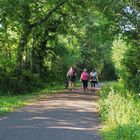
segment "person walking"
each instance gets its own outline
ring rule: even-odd
[[[95,92],[94,91],[95,89],[95,85],[98,84],[98,77],[97,73],[95,69],[93,69],[90,73],[90,77],[91,91]]]
[[[70,90],[74,90],[74,88],[76,80],[76,76],[77,74],[75,69],[73,65],[71,65],[70,68],[67,73],[68,83],[69,81],[68,86],[68,87]]]
[[[82,81],[83,85],[83,89],[86,90],[88,86],[89,73],[88,75],[87,70],[88,69],[84,69],[84,70],[81,74],[80,81]]]

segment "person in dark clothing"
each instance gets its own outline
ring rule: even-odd
[[[68,86],[70,90],[73,90],[75,85],[76,80],[76,76],[77,74],[75,69],[73,65],[72,65],[68,71],[67,74],[68,80],[69,78],[69,82]]]

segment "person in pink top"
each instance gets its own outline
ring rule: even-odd
[[[81,78],[80,79],[83,83],[83,89],[86,90],[88,86],[89,74],[87,73],[87,69],[83,69],[85,70],[81,73]]]

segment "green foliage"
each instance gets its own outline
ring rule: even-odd
[[[124,55],[124,57],[123,61],[124,67],[122,75],[122,79],[124,79],[126,87],[131,90],[133,89],[134,91],[139,92],[140,90],[140,52],[139,54],[140,50],[140,48],[138,45],[137,47],[132,45],[126,52]]]
[[[101,132],[102,136],[107,140],[114,140],[118,139],[131,140],[138,140],[140,137],[139,133],[140,131],[140,108],[139,97],[132,92],[130,92],[123,87],[120,83],[118,84],[114,83],[113,85],[111,84],[102,88],[100,95],[101,99],[100,100],[100,111],[102,122],[103,120],[104,127]]]
[[[22,78],[20,79],[16,78],[18,77],[14,77],[11,75],[3,75],[3,76],[0,82],[1,82],[0,93],[0,95],[9,94],[19,94],[27,92],[34,92],[32,91],[36,90],[40,88],[43,88],[45,85],[45,83],[40,79],[38,74],[36,74],[32,75],[29,71],[23,71],[22,76]]]
[[[140,130],[140,125],[133,123],[131,124],[118,125],[117,127],[116,127],[112,129],[103,130],[102,137],[104,137],[104,140],[114,140],[118,139],[125,140],[139,140],[140,138],[140,134],[139,136]]]
[[[107,0],[103,1],[81,0],[80,1],[74,0],[65,1],[53,0],[46,1],[44,0],[40,1],[28,0],[29,1],[21,0],[7,0],[3,1],[0,1],[0,82],[2,89],[12,89],[7,87],[9,86],[18,91],[21,86],[21,91],[29,89],[31,92],[34,87],[41,86],[40,82],[48,82],[50,83],[58,81],[59,82],[63,80],[65,76],[70,64],[74,64],[77,68],[79,73],[84,68],[90,69],[96,68],[99,74],[105,80],[111,80],[116,78],[116,71],[120,73],[118,66],[120,59],[115,59],[115,71],[111,58],[111,49],[112,43],[115,37],[120,35],[124,37],[123,39],[128,40],[133,43],[135,47],[139,45],[139,6],[135,0],[134,2],[128,1],[116,1],[111,2]],[[124,70],[125,82],[133,88],[135,84],[139,87],[139,73],[136,72],[138,76],[134,75],[132,71]],[[124,67],[130,69],[131,66],[127,64],[130,59],[129,52],[125,54],[126,60],[123,64]],[[138,65],[139,63],[139,55],[132,61],[137,63],[136,71],[139,71]],[[128,73],[134,77],[135,79],[128,81],[129,78]],[[38,75],[37,85],[32,81],[37,81],[34,75]],[[137,55],[139,51],[135,49]],[[30,82],[26,82],[28,78]],[[16,86],[14,86],[16,81],[17,82]]]
[[[13,111],[15,109],[25,105],[33,101],[34,101],[39,98],[47,98],[48,95],[53,94],[53,92],[55,92],[61,89],[62,89],[62,85],[56,85],[53,87],[49,85],[46,85],[48,86],[44,89],[42,90],[38,90],[37,92],[22,94],[24,95],[10,95],[10,93],[7,95],[0,95],[0,116],[4,114],[5,113]]]
[[[120,76],[121,78],[121,73],[123,70],[122,59],[123,61],[124,55],[124,54],[126,50],[128,47],[126,43],[127,42],[122,41],[124,40],[119,39],[115,39],[113,42],[112,53],[112,60],[114,64],[116,71],[116,72],[119,78]]]
[[[12,111],[15,107],[19,107],[23,105],[25,105],[26,100],[29,100],[29,97],[31,96],[27,95],[23,95],[25,96],[19,95],[21,96],[1,96],[0,99],[0,115],[1,115],[8,112]]]
[[[139,79],[140,79],[139,75],[140,67],[140,62],[139,60],[140,56],[139,52],[140,50],[138,45],[134,44],[127,43],[127,45],[124,41],[120,40],[117,40],[119,41],[114,41],[114,46],[112,52],[112,58],[115,65],[116,71],[118,75],[118,77],[122,79],[124,81],[126,88],[130,90],[134,90],[135,92],[139,92],[140,90],[140,83]]]
[[[113,63],[109,62],[110,63],[104,63],[103,67],[101,71],[101,76],[100,76],[102,80],[113,81],[113,80],[117,80],[116,70],[115,69]]]

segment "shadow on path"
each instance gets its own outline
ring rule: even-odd
[[[99,123],[99,116],[98,112],[97,103],[98,98],[96,95],[92,94],[81,94],[75,93],[73,92],[72,94],[60,93],[53,95],[46,99],[41,99],[38,101],[27,106],[17,110],[17,111],[10,113],[5,117],[0,118],[0,140],[101,140],[101,139],[98,135],[98,129],[100,128]]]

